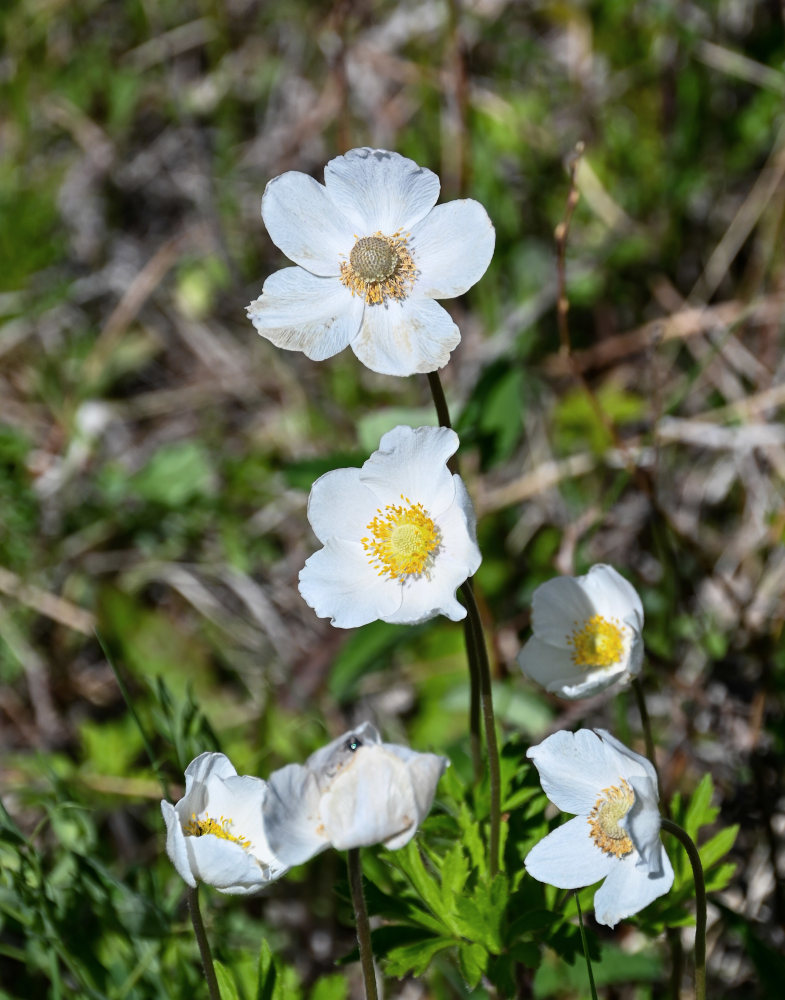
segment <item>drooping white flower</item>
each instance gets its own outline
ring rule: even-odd
[[[604,730],[581,730],[575,733],[560,730],[526,752],[537,768],[545,795],[560,809],[577,815],[542,839],[529,853],[524,862],[527,871],[536,879],[567,890],[582,887],[604,879],[594,898],[595,916],[600,923],[610,926],[637,912],[670,889],[673,882],[673,869],[659,837],[660,825],[657,778],[652,764],[644,757],[634,753]]]
[[[482,559],[476,542],[474,510],[461,478],[449,472],[446,461],[458,448],[458,436],[449,428],[399,426],[383,436],[378,450],[359,468],[344,468],[324,474],[313,485],[308,504],[308,519],[324,547],[310,556],[299,576],[299,592],[320,617],[331,616],[333,626],[344,628],[356,627],[378,619],[397,624],[416,624],[441,613],[453,620],[461,620],[467,612],[454,596],[457,588],[476,571]]]
[[[495,232],[486,212],[478,202],[466,199],[434,207],[441,187],[437,175],[395,152],[359,147],[331,160],[325,168],[323,185],[304,173],[289,171],[268,182],[262,201],[262,216],[272,241],[298,266],[277,271],[266,280],[261,296],[248,307],[248,314],[259,333],[281,348],[303,351],[312,360],[325,360],[348,346],[367,367],[381,373],[401,376],[436,370],[446,364],[461,335],[447,312],[433,300],[460,296],[483,276],[493,253]]]
[[[643,659],[642,629],[644,618],[642,603],[634,587],[609,565],[597,564],[585,575],[577,577],[558,577],[548,581],[535,590],[532,601],[532,635],[519,654],[518,661],[524,673],[551,692],[570,699],[585,697],[639,673]]]
[[[431,807],[437,783],[448,762],[445,758],[429,753],[419,753],[401,745],[382,743],[378,731],[370,723],[365,723],[312,754],[304,765],[292,764],[273,772],[269,779],[269,792],[264,805],[264,822],[269,844],[277,857],[290,866],[299,864],[330,846],[342,850],[381,843],[392,850],[402,847],[412,838]]]
[[[270,849],[264,828],[262,810],[267,793],[267,783],[258,777],[239,776],[228,758],[220,753],[203,753],[191,762],[185,772],[185,795],[174,805],[164,800],[161,807],[167,830],[166,848],[170,859],[185,882],[192,887],[203,881],[226,894],[248,894],[256,892],[285,873],[287,866]]]

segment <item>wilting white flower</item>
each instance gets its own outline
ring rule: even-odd
[[[535,589],[532,602],[532,635],[517,657],[523,672],[548,690],[566,698],[583,698],[640,672],[643,658],[642,630],[644,618],[642,605],[635,588],[610,566],[599,564],[592,567],[586,575],[578,577],[556,577]]]
[[[383,436],[378,450],[359,468],[344,468],[324,474],[313,484],[308,505],[308,518],[323,547],[309,558],[299,576],[299,592],[320,617],[331,616],[333,626],[344,628],[359,626],[378,619],[391,623],[415,624],[440,614],[457,621],[467,613],[455,596],[456,589],[475,572],[482,560],[475,536],[475,519],[472,505],[462,480],[447,469],[447,459],[458,449],[458,436],[449,428],[399,426]]]
[[[261,297],[248,307],[248,316],[260,333],[281,348],[303,351],[312,360],[323,360],[350,346],[358,358],[373,371],[400,376],[436,370],[446,364],[461,335],[447,312],[433,300],[464,294],[485,273],[493,253],[495,232],[484,208],[474,200],[460,200],[434,207],[441,187],[437,175],[395,152],[359,147],[331,160],[324,169],[324,186],[304,173],[289,171],[268,182],[262,201],[262,216],[272,241],[298,266],[277,271],[266,280]]]
[[[431,807],[437,783],[448,762],[445,758],[429,753],[419,753],[401,745],[382,743],[378,731],[370,723],[365,723],[312,754],[303,766],[293,764],[271,773],[263,813],[268,841],[277,857],[290,866],[299,864],[330,846],[342,850],[381,843],[392,850],[402,847],[412,838]]]
[[[670,889],[673,882],[673,869],[659,837],[660,825],[657,778],[652,764],[644,757],[634,753],[604,730],[581,730],[575,733],[560,730],[526,752],[539,771],[542,787],[549,799],[560,809],[577,815],[542,839],[529,853],[524,862],[527,871],[536,879],[566,890],[583,887],[604,879],[594,898],[596,920],[608,927],[633,914]]]
[[[260,778],[238,775],[228,758],[220,753],[203,753],[191,762],[185,772],[185,795],[174,806],[165,800],[160,803],[167,830],[166,850],[178,873],[190,887],[204,882],[227,894],[247,894],[256,892],[285,872],[288,868],[270,849],[264,828],[262,810],[267,792],[267,783]]]

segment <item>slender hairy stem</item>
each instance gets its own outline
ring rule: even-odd
[[[440,426],[446,427],[450,428],[452,426],[448,407],[438,371],[434,371],[427,374],[430,389],[437,414]]]
[[[591,961],[584,926],[582,912],[579,901],[578,890],[575,890],[574,895],[577,910],[579,919],[579,926],[584,956],[587,968],[592,1000],[598,1000]]]
[[[220,992],[213,963],[211,951],[201,914],[198,901],[198,887],[189,887],[187,893],[188,906],[192,923],[200,952],[205,975],[211,1000],[221,1000]]]
[[[683,828],[664,816],[661,820],[661,829],[671,833],[679,840],[686,851],[692,867],[695,888],[696,906],[695,961],[695,1000],[706,1000],[706,918],[707,906],[704,873],[698,850],[695,844]]]
[[[471,583],[468,579],[461,586],[460,590],[466,608],[473,640],[469,647],[476,659],[476,667],[479,677],[480,699],[484,724],[490,780],[490,816],[489,871],[492,878],[499,871],[500,836],[500,810],[501,787],[499,753],[497,744],[492,696],[490,669],[484,638],[481,619]]]
[[[659,774],[656,761],[655,748],[649,717],[642,686],[638,677],[633,677],[632,682],[632,687],[638,707],[644,736],[647,757],[654,767],[659,787]]]
[[[350,889],[355,915],[356,930],[365,988],[366,1000],[378,1000],[375,971],[372,950],[370,926],[362,885],[362,872],[359,848],[348,849],[348,873]]]

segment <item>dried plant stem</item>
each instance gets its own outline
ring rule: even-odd
[[[200,952],[205,975],[211,1000],[221,1000],[221,996],[214,967],[210,946],[207,937],[198,902],[198,887],[189,887],[187,893],[189,912]]]
[[[349,884],[355,915],[356,930],[365,988],[366,1000],[378,1000],[376,977],[373,958],[369,920],[362,885],[362,868],[359,848],[348,849],[348,857],[347,861]]]
[[[704,873],[698,850],[694,842],[682,827],[664,816],[661,820],[661,829],[672,834],[679,840],[686,851],[692,867],[695,888],[696,906],[695,959],[695,1000],[706,1000],[706,920],[707,906]]]

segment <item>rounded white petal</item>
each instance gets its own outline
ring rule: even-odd
[[[660,862],[660,817],[657,791],[654,783],[649,777],[635,777],[628,780],[635,794],[635,801],[629,812],[619,821],[621,826],[626,829],[640,858],[639,865],[647,867],[649,874],[658,874]]]
[[[353,245],[353,224],[340,210],[323,185],[304,173],[291,171],[276,177],[267,184],[262,201],[262,216],[271,239],[288,258],[315,275],[338,277],[342,259],[347,258]]]
[[[199,815],[205,810],[208,799],[208,783],[236,775],[236,770],[229,759],[224,754],[216,752],[205,752],[196,757],[187,767],[185,773],[185,792],[183,797],[174,807],[181,823],[187,823],[193,814]]]
[[[452,581],[434,567],[430,579],[424,576],[410,577],[402,582],[402,600],[400,608],[393,613],[386,616],[383,620],[391,624],[416,625],[442,614],[452,621],[462,620],[466,615],[466,609],[456,600],[455,593],[457,588],[464,580]]]
[[[315,276],[299,266],[276,271],[265,280],[261,296],[247,307],[248,316],[260,334],[282,349],[303,351],[311,360],[324,360],[343,350],[357,334],[362,322],[364,303],[333,278]]]
[[[549,691],[562,694],[564,686],[579,682],[584,676],[582,670],[573,661],[570,651],[545,642],[534,634],[525,644],[518,656],[518,662],[522,672]]]
[[[257,860],[252,853],[238,844],[211,834],[206,834],[198,837],[191,836],[185,837],[186,848],[191,869],[196,879],[228,894],[247,894],[259,891],[273,879],[270,871]]]
[[[432,299],[407,298],[401,301],[389,300],[383,304],[368,306],[364,311],[362,324],[358,334],[350,345],[359,360],[372,370],[382,374],[404,376],[435,371],[448,363],[450,353],[460,341],[460,332],[448,313]]]
[[[487,213],[479,202],[467,199],[437,206],[419,223],[412,229],[409,244],[418,272],[414,295],[433,299],[450,298],[463,294],[483,276],[492,258],[495,241],[495,230]]]
[[[569,649],[567,640],[576,626],[580,628],[584,622],[596,613],[591,601],[576,579],[567,576],[554,578],[537,587],[532,598],[532,626],[535,636],[545,642],[562,649]]]
[[[378,505],[401,504],[401,495],[410,499],[412,503],[421,503],[431,517],[436,518],[453,505],[456,494],[455,479],[447,467],[447,461],[457,450],[459,443],[457,434],[449,428],[398,426],[383,436],[377,449],[363,465],[359,477],[364,486],[374,493]]]
[[[611,756],[614,761],[614,766],[618,766],[622,775],[626,778],[641,777],[649,779],[652,783],[655,794],[658,795],[656,770],[651,762],[644,756],[633,751],[606,730],[598,727],[594,732],[602,739],[606,755]]]
[[[617,618],[628,624],[639,633],[643,625],[644,615],[641,599],[634,587],[612,567],[604,564],[595,564],[586,575],[577,579],[599,614],[607,618]]]
[[[344,468],[328,472],[314,482],[308,499],[308,519],[318,539],[323,543],[333,537],[357,542],[367,535],[367,526],[377,514],[378,501],[372,492],[360,481],[361,470],[357,468]]]
[[[654,876],[650,875],[645,867],[637,867],[634,853],[618,861],[594,896],[595,917],[599,923],[612,927],[621,920],[638,912],[655,899],[669,891],[673,883],[673,869],[662,845],[659,846],[662,853],[661,873]]]
[[[384,744],[384,748],[397,755],[405,762],[411,784],[417,811],[417,825],[419,826],[430,811],[438,782],[449,763],[447,758],[430,753],[419,753],[395,744]],[[385,845],[393,849],[403,846],[403,842],[389,842]]]
[[[591,730],[582,729],[574,733],[563,730],[553,734],[537,745],[529,748],[526,755],[537,766],[543,791],[557,807],[567,812],[588,816],[604,788],[618,784],[620,779],[628,776],[629,762],[611,746],[605,744],[598,734]]]
[[[378,619],[384,620],[400,607],[402,599],[401,586],[394,580],[380,576],[370,563],[360,543],[330,538],[325,545],[308,559],[299,575],[299,589],[303,598],[319,617],[330,617],[333,625],[340,628],[354,628]]]
[[[166,851],[177,872],[190,887],[195,888],[197,883],[191,870],[180,820],[173,805],[165,800],[161,800],[161,809],[167,832],[166,841]]]
[[[263,811],[265,830],[270,847],[278,858],[289,866],[301,864],[330,845],[320,818],[319,809],[320,795],[316,776],[308,767],[292,764],[273,772],[268,779],[268,792]]]
[[[429,170],[394,152],[364,147],[353,149],[329,162],[325,169],[325,182],[327,193],[342,214],[349,219],[357,237],[366,236],[379,231],[386,235],[409,230],[433,208],[438,197],[440,186],[439,178]]]
[[[539,881],[564,889],[573,889],[590,885],[604,877],[619,863],[618,859],[601,851],[590,838],[587,820],[584,816],[578,816],[559,827],[537,843],[525,858],[524,863],[527,872]]]

